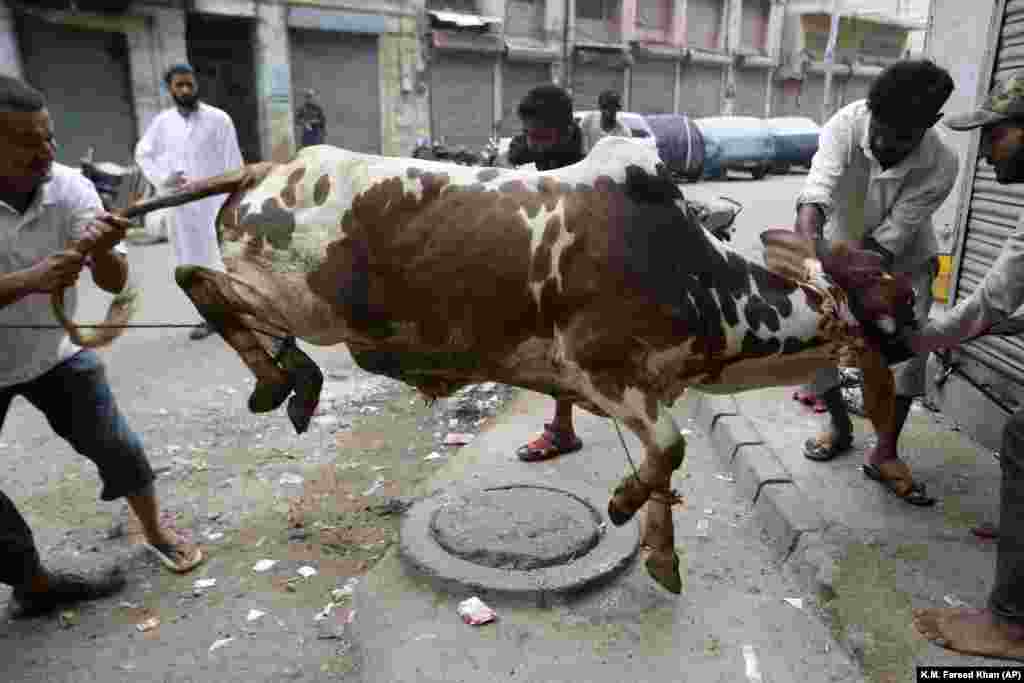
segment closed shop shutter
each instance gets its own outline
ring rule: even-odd
[[[637,59],[631,70],[630,100],[628,106],[631,111],[647,114],[673,113],[673,96],[675,76],[674,61],[666,59]]]
[[[1001,185],[997,183],[993,168],[981,158],[977,158],[964,222],[961,226],[960,252],[954,276],[953,301],[958,302],[970,296],[990,269],[1008,236],[1017,228],[1017,222],[1024,214],[1024,184]],[[986,386],[988,393],[998,398],[1006,409],[1015,410],[1024,405],[1024,338],[1018,337],[985,337],[954,352],[955,360],[960,363],[960,369],[978,385]],[[1024,67],[1024,0],[1009,0],[1005,6],[998,51],[995,58],[994,79],[1002,78]]]
[[[573,94],[574,106],[576,110],[598,110],[598,97],[602,91],[611,90],[618,92],[620,96],[624,95],[624,69],[612,68],[600,63],[577,63],[573,70],[573,78],[574,90]]]
[[[763,117],[765,112],[765,100],[767,71],[763,69],[748,69],[737,69],[735,73],[736,85],[736,92],[735,111],[736,115]]]
[[[838,103],[841,106],[860,100],[867,98],[869,88],[873,79],[868,77],[863,77],[853,76],[844,82],[842,92],[842,100]]]
[[[810,118],[820,124],[824,123],[821,119],[822,108],[824,99],[824,83],[825,79],[823,75],[808,73],[804,80],[799,99],[800,104],[799,109],[799,115]]]
[[[683,68],[680,86],[680,112],[692,118],[699,118],[719,115],[721,109],[722,83],[724,67],[715,65],[689,64]]]
[[[96,159],[124,164],[133,164],[134,147],[138,137],[129,73],[127,44],[123,33],[81,29],[44,21],[35,17],[23,16],[17,22],[25,79],[45,95],[58,143],[57,160],[75,168],[91,146],[95,151]]]
[[[795,79],[786,79],[779,81],[775,81],[772,88],[774,97],[772,110],[775,117],[792,116],[797,116],[800,112],[800,107],[801,93],[803,82]]]
[[[465,145],[471,150],[479,151],[486,143],[490,136],[494,119],[494,56],[467,52],[439,53],[430,67],[431,75],[431,91],[430,95],[432,128],[435,139],[443,138],[449,146]]]
[[[381,109],[380,104],[377,36],[370,35],[301,29],[290,29],[291,70],[296,110],[303,104],[305,90],[311,88],[317,91],[319,102],[324,111],[326,122],[325,143],[358,152],[379,154],[381,150]]]
[[[550,64],[542,63],[515,61],[507,61],[503,64],[502,75],[502,117],[499,129],[499,136],[512,136],[519,133],[523,129],[517,113],[519,103],[532,88],[551,82]]]

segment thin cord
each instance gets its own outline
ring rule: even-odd
[[[75,324],[76,328],[100,329],[153,328],[192,328],[197,327],[197,323],[136,323],[132,324]],[[63,325],[53,324],[20,325],[8,324],[0,324],[0,329],[64,329]],[[245,326],[248,330],[261,333],[276,339],[286,339],[290,336],[267,331],[258,327]]]
[[[638,471],[632,458],[620,429],[617,421],[613,417],[612,421],[620,440],[622,446],[625,452],[627,460],[632,468],[634,475],[639,482],[640,479]]]

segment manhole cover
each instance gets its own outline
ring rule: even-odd
[[[465,495],[437,510],[431,522],[431,532],[438,544],[452,555],[480,566],[525,571],[565,564],[585,555],[601,541],[601,516],[586,502],[566,491],[530,485],[515,485],[485,489]]]

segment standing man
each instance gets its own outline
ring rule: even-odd
[[[580,128],[573,119],[573,102],[567,92],[556,85],[549,84],[534,88],[522,100],[517,109],[525,131],[514,137],[510,144],[508,155],[509,162],[514,166],[533,163],[542,171],[551,170],[581,162],[585,156]],[[579,450],[583,444],[575,434],[572,415],[573,401],[556,398],[555,415],[552,423],[544,424],[544,431],[539,437],[517,449],[517,456],[524,462],[536,462]]]
[[[0,426],[14,397],[20,394],[44,414],[54,431],[97,466],[103,487],[99,498],[109,501],[124,497],[140,521],[149,545],[167,567],[179,572],[187,572],[203,561],[203,552],[160,527],[153,473],[140,441],[119,411],[97,354],[73,345],[51,311],[49,293],[67,288],[66,311],[73,318],[77,300],[75,284],[83,265],[88,267],[96,284],[107,292],[121,292],[127,280],[127,262],[121,242],[130,223],[105,213],[93,185],[74,169],[55,163],[55,140],[43,95],[18,79],[0,75],[0,324],[15,326],[51,325],[54,329],[4,329],[0,361]],[[124,580],[116,571],[94,579],[46,571],[42,565],[29,528],[11,501],[0,493],[0,581],[14,587],[14,599],[24,616],[44,612],[61,604],[108,595],[122,587]],[[92,245],[87,260],[69,246],[79,239]]]
[[[856,101],[839,110],[822,128],[818,151],[797,202],[796,231],[808,238],[853,241],[882,255],[888,271],[908,274],[912,278],[918,319],[925,320],[932,305],[931,286],[937,267],[937,243],[931,217],[952,190],[958,172],[958,157],[933,128],[955,84],[947,71],[926,60],[906,60],[887,67],[871,85],[867,100]],[[909,467],[898,458],[897,442],[914,397],[923,393],[926,357],[921,356],[896,367],[896,426],[891,433],[877,433],[877,445],[867,453],[863,471],[909,504],[933,505],[922,485],[914,482]],[[812,391],[823,399],[830,416],[830,428],[805,444],[804,456],[811,460],[828,461],[852,448],[852,423],[842,396],[837,368],[818,373]]]
[[[589,154],[593,147],[601,138],[610,136],[625,137],[632,137],[631,130],[619,120],[617,115],[622,108],[619,94],[608,89],[600,94],[598,100],[599,112],[588,114],[581,123],[583,133],[584,147],[585,154]]]
[[[983,609],[943,608],[914,610],[914,624],[922,635],[942,646],[966,654],[1024,660],[1024,526],[1020,523],[1024,516],[1024,411],[1018,411],[1008,421],[1003,431],[1000,462],[1002,477],[1000,497],[1000,526],[994,583],[987,607]],[[997,260],[980,285],[944,317],[929,324],[909,339],[911,348],[922,354],[942,348],[948,348],[985,333],[1024,304],[1024,219],[1023,215],[1006,241]],[[1024,72],[1017,72],[995,84],[985,103],[977,111],[947,119],[947,125],[954,130],[963,131],[981,127],[981,143],[979,154],[993,166],[999,184],[1024,183]]]
[[[301,130],[301,147],[324,144],[326,125],[326,119],[322,107],[318,104],[316,91],[308,88],[305,92],[305,100],[296,115],[296,121]]]
[[[167,70],[164,79],[176,106],[161,113],[154,119],[136,148],[135,157],[147,180],[164,193],[179,191],[192,181],[221,174],[242,166],[243,162],[234,125],[227,113],[200,101],[194,71],[188,64],[178,64]],[[222,195],[212,197],[173,208],[171,238],[178,265],[193,264],[224,272],[225,268],[221,255],[215,224],[217,214],[225,199]],[[196,340],[209,336],[214,330],[203,321],[190,334],[190,338]]]

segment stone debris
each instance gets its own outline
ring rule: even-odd
[[[210,647],[208,651],[210,654],[234,641],[234,637],[229,637],[216,640]]]
[[[277,564],[277,560],[265,559],[261,559],[254,565],[253,570],[259,573],[266,572]]]

